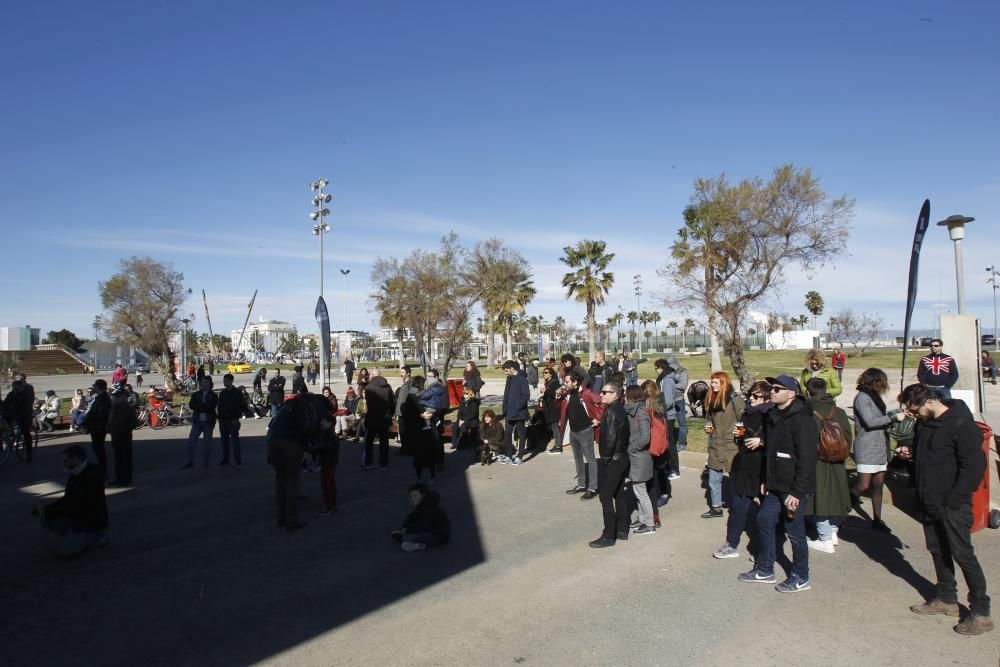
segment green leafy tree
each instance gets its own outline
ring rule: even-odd
[[[614,283],[614,274],[607,270],[615,254],[607,253],[605,241],[581,240],[574,246],[564,247],[560,260],[572,270],[565,274],[562,280],[562,286],[567,289],[566,298],[574,298],[577,302],[585,304],[588,333],[588,355],[593,358],[596,352],[595,337],[595,319],[596,307],[605,303],[606,297]]]
[[[265,342],[264,337],[259,330],[253,329],[248,337],[248,344],[251,351],[258,353],[264,353],[265,349]]]
[[[501,239],[494,237],[477,244],[469,255],[469,261],[463,264],[466,268],[463,275],[471,290],[471,298],[482,305],[486,327],[487,349],[487,368],[493,368],[495,358],[495,326],[510,321],[512,313],[520,313],[535,294],[530,268],[527,262],[519,252],[505,245]]]
[[[174,390],[178,389],[174,369],[175,353],[170,344],[171,336],[181,329],[179,319],[180,311],[191,290],[183,287],[184,275],[173,269],[171,264],[158,262],[148,257],[133,257],[119,261],[119,270],[106,281],[99,283],[99,296],[107,314],[101,319],[100,328],[113,339],[132,345],[151,355],[151,360],[164,374],[165,383]]]
[[[62,329],[57,331],[49,331],[43,341],[46,344],[56,344],[64,346],[75,352],[79,352],[84,343],[84,341],[78,337],[71,331],[67,329]]]
[[[723,175],[713,179],[697,179],[690,204],[684,211],[684,223],[671,249],[671,262],[660,270],[659,275],[671,281],[675,289],[667,303],[682,307],[694,303],[701,304],[708,318],[710,331],[720,339],[742,386],[748,386],[754,377],[744,360],[739,330],[751,307],[774,297],[783,282],[785,270],[797,266],[810,275],[840,255],[848,235],[855,202],[844,197],[829,199],[809,169],[785,165],[775,169],[769,180],[749,179],[732,186]]]
[[[314,357],[318,351],[318,343],[315,337],[310,337],[308,341],[307,349]]]
[[[630,335],[630,348],[635,348],[636,344],[635,339],[636,334],[635,325],[639,320],[640,316],[637,311],[629,311],[626,315],[626,319],[629,323],[631,328]]]
[[[824,301],[821,295],[816,290],[810,290],[805,295],[805,307],[813,315],[813,328],[816,329],[816,318],[822,314],[824,309]]]
[[[297,333],[293,331],[284,336],[279,347],[279,352],[290,355],[297,356],[302,347],[302,342],[300,337]]]

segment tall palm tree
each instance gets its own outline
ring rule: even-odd
[[[618,321],[617,315],[613,315],[608,317],[606,321],[607,328],[605,338],[605,351],[607,352],[614,348],[610,344],[610,335],[616,325]]]
[[[550,332],[557,349],[562,349],[557,346],[561,340],[562,335],[566,328],[566,322],[564,316],[557,316],[552,323]]]
[[[813,317],[813,328],[816,329],[816,320],[817,316],[821,315],[824,309],[824,301],[821,295],[816,290],[810,290],[805,295],[806,300],[804,305]]]
[[[504,324],[505,344],[505,354],[507,359],[513,358],[512,346],[514,329],[520,317],[525,311],[526,305],[536,296],[536,290],[530,281],[517,285],[513,291],[507,294],[505,299],[499,302],[498,319]]]
[[[654,325],[654,346],[655,342],[656,330],[658,327],[658,322],[662,320],[661,314],[657,311],[651,311],[649,314],[649,322]]]
[[[639,313],[636,311],[629,311],[626,316],[626,320],[630,323],[632,329],[630,333],[630,348],[635,350],[635,333],[636,335],[635,326],[636,323],[639,319]]]
[[[567,288],[566,299],[573,298],[578,302],[586,304],[589,355],[592,359],[596,354],[595,337],[595,317],[596,307],[605,303],[606,297],[614,283],[614,274],[607,270],[615,253],[606,253],[606,245],[605,241],[589,240],[581,240],[574,246],[568,246],[563,249],[564,256],[559,259],[572,270],[564,275],[561,286]]]
[[[671,347],[676,347],[677,339],[677,332],[679,325],[677,321],[672,320],[667,323],[667,327],[673,330],[673,341]]]

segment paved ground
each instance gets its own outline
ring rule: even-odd
[[[876,534],[853,514],[843,530],[837,555],[812,554],[813,590],[795,595],[780,595],[769,586],[740,584],[735,575],[751,566],[745,557],[717,562],[709,555],[723,540],[724,522],[698,518],[704,506],[697,455],[685,455],[685,470],[658,533],[596,552],[585,545],[601,530],[598,500],[583,502],[562,492],[572,483],[572,456],[539,456],[520,468],[471,466],[469,452],[449,453],[439,487],[454,525],[454,541],[446,547],[422,553],[404,554],[387,537],[407,511],[405,488],[412,476],[408,459],[393,456],[389,473],[358,470],[359,446],[345,443],[339,475],[341,511],[331,518],[317,518],[320,496],[316,474],[304,477],[308,528],[290,535],[274,527],[270,470],[263,460],[263,420],[244,424],[245,467],[182,470],[185,431],[137,432],[135,486],[110,496],[114,545],[68,563],[53,558],[54,543],[27,514],[35,495],[58,494],[62,481],[60,446],[84,439],[70,434],[46,442],[31,465],[12,460],[0,468],[1,596],[6,610],[0,663],[8,665],[60,665],[75,661],[106,665],[371,664],[793,664],[998,664],[1000,633],[971,639],[954,634],[949,618],[919,618],[907,610],[931,590],[932,567],[917,524],[891,506],[884,515],[894,535]],[[995,595],[1000,581],[1000,531],[985,530],[973,538]]]

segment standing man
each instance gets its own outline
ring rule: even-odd
[[[910,607],[912,612],[922,615],[943,614],[959,617],[955,564],[961,569],[969,590],[969,616],[953,628],[958,634],[979,635],[993,630],[986,578],[971,543],[972,509],[972,494],[982,482],[987,462],[982,447],[982,433],[963,401],[938,398],[930,387],[913,384],[905,388],[898,398],[908,414],[918,419],[912,450],[904,445],[895,451],[903,459],[915,459],[917,492],[927,548],[932,557],[937,579],[936,596],[921,605]]]
[[[402,418],[402,412],[407,398],[412,390],[412,379],[411,374],[412,370],[409,365],[405,365],[399,368],[399,372],[401,384],[394,394],[394,403],[393,418],[397,425],[397,435],[401,446],[399,454],[411,455],[412,451],[408,439],[409,435],[406,431],[406,420]]]
[[[613,371],[612,367],[606,362],[605,353],[601,351],[595,352],[595,359],[591,364],[588,370],[589,385],[591,390],[598,394],[605,383],[610,381],[610,378]]]
[[[32,426],[34,397],[33,390],[23,379],[17,379],[12,382],[10,391],[3,401],[3,412],[7,421],[18,425],[23,437],[27,461],[31,461],[33,441]]]
[[[622,388],[614,382],[609,382],[601,389],[601,401],[604,411],[601,427],[599,451],[600,455],[599,490],[604,526],[602,536],[588,544],[593,548],[613,547],[617,540],[627,540],[629,535],[629,504],[626,495],[626,480],[629,469],[628,445],[630,430],[627,415],[622,405]]]
[[[528,360],[525,369],[525,374],[529,387],[531,396],[533,400],[539,400],[539,390],[538,386],[539,382],[539,373],[534,361]]]
[[[346,378],[346,382],[348,386],[353,385],[353,378],[356,367],[354,361],[349,355],[344,362],[344,370]]]
[[[499,419],[505,419],[504,440],[504,452],[511,460],[511,465],[521,465],[527,438],[526,422],[528,418],[528,402],[530,398],[530,390],[526,376],[520,372],[519,364],[513,360],[509,360],[503,363],[503,369],[507,377],[501,408],[502,412]],[[516,455],[513,446],[513,438],[515,430],[518,441]]]
[[[566,404],[562,412],[561,434],[569,430],[569,439],[575,461],[577,482],[574,487],[566,491],[567,494],[583,493],[580,500],[590,500],[598,495],[598,472],[595,454],[595,427],[601,423],[605,409],[600,396],[583,386],[582,373],[572,372],[565,377],[565,392],[562,397]]]
[[[199,435],[204,435],[203,467],[208,468],[213,434],[217,417],[218,396],[214,392],[212,378],[208,376],[202,376],[200,383],[200,390],[192,395],[188,405],[192,411],[192,424],[187,443],[187,462],[181,469],[192,469],[196,445]]]
[[[380,375],[379,369],[372,369],[371,378],[365,389],[365,397],[367,408],[365,419],[366,430],[363,462],[361,467],[362,471],[373,469],[373,446],[375,438],[379,438],[379,471],[386,471],[388,467],[389,433],[394,411],[394,398],[392,389],[384,377]]]
[[[222,445],[222,458],[218,466],[229,466],[230,443],[232,444],[235,466],[242,467],[241,447],[239,438],[240,424],[240,418],[243,413],[243,393],[233,386],[234,376],[228,373],[223,376],[224,387],[218,395],[218,420]]]
[[[565,378],[575,371],[579,374],[582,386],[590,387],[590,383],[589,376],[582,368],[576,356],[570,353],[564,353],[560,358],[560,363],[562,367],[561,378]]]
[[[819,437],[818,429],[810,406],[801,395],[798,381],[787,375],[780,375],[776,378],[765,378],[771,385],[771,400],[775,407],[767,413],[767,435],[765,443],[765,483],[762,488],[764,496],[758,516],[759,551],[754,569],[737,576],[740,581],[751,583],[776,583],[774,567],[776,552],[775,530],[780,519],[784,521],[784,528],[792,547],[793,562],[791,572],[787,579],[776,586],[776,590],[783,593],[801,592],[810,589],[808,554],[804,520],[809,497],[814,490]]]
[[[951,399],[951,387],[958,381],[959,373],[955,359],[948,355],[943,353],[943,341],[936,338],[931,341],[929,354],[921,358],[918,368],[917,377],[919,383],[925,385],[930,392],[938,399]]]
[[[263,390],[264,382],[266,379],[267,371],[266,367],[261,367],[255,376],[253,382],[253,391],[262,395],[263,395]]]
[[[285,386],[285,379],[281,374],[281,369],[276,367],[274,370],[275,374],[269,382],[267,386],[268,390],[268,400],[271,407],[271,416],[273,417],[284,402]]]
[[[124,383],[120,383],[113,386],[109,396],[110,410],[107,422],[107,430],[111,437],[111,444],[114,455],[115,476],[108,486],[128,486],[132,485],[133,465],[133,433],[136,423],[136,414],[134,406],[130,404],[129,397],[130,393]]]
[[[672,373],[675,385],[675,411],[678,429],[676,435],[676,451],[680,452],[686,450],[688,432],[685,395],[689,382],[688,370],[680,364],[675,355],[671,354],[664,357]]]
[[[304,368],[300,365],[293,368],[292,385],[292,393],[298,395],[309,393],[307,385],[302,373]]]
[[[92,448],[103,475],[106,477],[107,469],[107,456],[105,442],[107,431],[107,425],[111,409],[110,399],[107,390],[106,380],[98,378],[94,383],[92,389],[94,393],[89,404],[87,413],[84,418],[84,424],[91,440]]]

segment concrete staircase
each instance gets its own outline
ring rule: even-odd
[[[72,375],[85,373],[88,367],[83,361],[69,351],[59,347],[51,348],[49,349],[39,349],[28,351],[19,351],[15,353],[18,359],[16,371],[25,374],[30,378],[38,376],[67,374]]]

